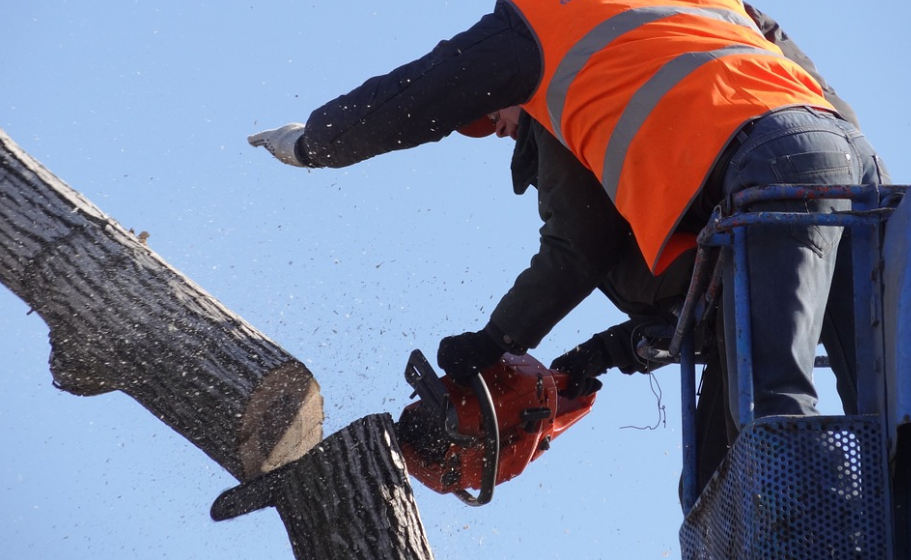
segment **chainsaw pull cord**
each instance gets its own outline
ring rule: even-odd
[[[466,504],[472,506],[480,506],[488,503],[492,500],[498,470],[500,442],[498,422],[494,402],[486,383],[481,375],[475,375],[470,380],[471,387],[478,399],[479,406],[482,414],[484,435],[484,453],[482,477],[479,492],[476,497],[464,490],[459,490],[453,493]]]

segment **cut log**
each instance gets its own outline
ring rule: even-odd
[[[325,439],[302,458],[222,494],[213,505],[211,513],[215,520],[229,519],[265,507],[276,507],[289,534],[297,560],[429,560],[433,558],[414,499],[403,457],[396,441],[392,417],[386,413],[364,417]]]
[[[216,461],[242,482],[299,458],[322,439],[323,403],[316,380],[304,365],[165,262],[145,245],[144,240],[129,232],[33,159],[0,130],[0,281],[38,313],[48,326],[51,349],[50,367],[56,387],[73,394],[87,396],[118,390],[126,393]]]

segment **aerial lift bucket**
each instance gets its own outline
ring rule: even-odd
[[[911,457],[897,436],[911,417],[911,362],[897,351],[911,348],[909,312],[911,294],[891,274],[911,284],[911,202],[899,204],[907,187],[878,185],[826,187],[784,184],[736,193],[730,212],[715,215],[700,236],[700,247],[691,287],[668,352],[681,363],[684,467],[682,499],[685,517],[680,533],[682,559],[772,559],[793,560],[829,558],[871,559],[910,558],[905,540],[911,526],[903,513],[911,506],[907,490],[908,464],[893,474],[889,461],[898,457],[911,463]],[[748,291],[743,230],[753,223],[798,223],[850,227],[853,259],[858,363],[858,415],[845,416],[752,418],[752,381]],[[695,437],[695,364],[692,337],[694,326],[706,317],[720,278],[706,258],[719,246],[731,247],[735,273],[733,287],[735,299],[739,363],[740,434],[714,476],[697,496]],[[851,198],[851,212],[831,214],[750,213],[744,209],[761,200],[802,199],[810,197]],[[896,219],[883,238],[883,224],[894,211]],[[884,316],[883,297],[888,309]]]

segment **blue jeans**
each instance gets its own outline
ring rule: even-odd
[[[842,227],[755,225],[747,228],[747,247],[750,290],[755,418],[774,415],[817,415],[817,395],[813,383],[813,367],[817,346],[822,338],[833,361],[840,392],[847,414],[856,403],[856,376],[854,356],[853,291],[848,251],[839,251]],[[804,107],[776,111],[756,121],[728,162],[721,188],[724,194],[771,184],[818,184],[823,185],[889,183],[889,178],[870,144],[853,125],[827,113]],[[729,396],[733,418],[738,418],[738,408],[732,289],[724,289],[723,301]],[[830,212],[850,209],[850,200],[833,200],[773,202],[754,205],[752,211]],[[724,286],[731,286],[733,276],[732,258],[726,258]]]

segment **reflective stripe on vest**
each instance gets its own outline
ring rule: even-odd
[[[547,89],[547,105],[551,112],[551,124],[557,138],[564,143],[561,128],[561,123],[567,92],[579,71],[586,65],[593,54],[599,52],[625,33],[653,21],[681,13],[691,14],[736,24],[749,28],[761,36],[761,32],[751,18],[728,10],[713,8],[696,8],[656,6],[628,10],[603,22],[576,43],[559,64]]]
[[[604,158],[601,181],[603,186],[612,200],[616,197],[621,172],[630,144],[653,109],[675,85],[701,65],[727,55],[742,54],[754,54],[775,55],[768,51],[746,46],[735,45],[714,51],[684,54],[678,57],[665,65],[645,84],[634,94],[613,131]]]

